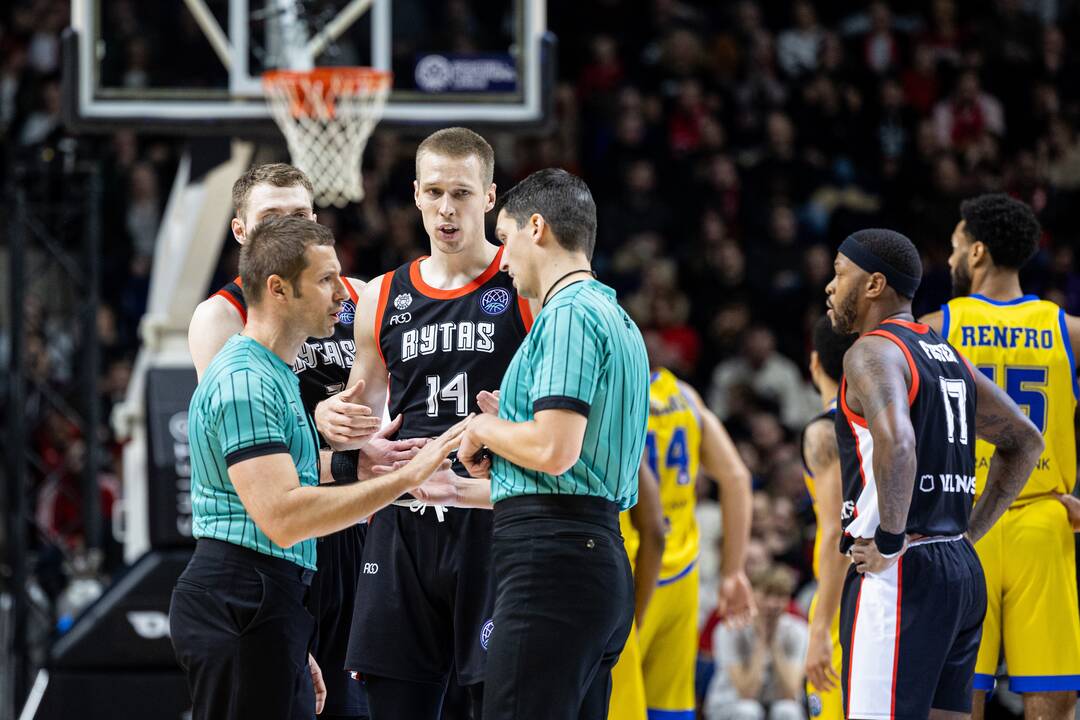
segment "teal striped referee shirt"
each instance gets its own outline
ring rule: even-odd
[[[229,339],[209,365],[192,398],[189,409],[188,428],[192,465],[191,490],[194,537],[216,539],[290,561],[310,570],[316,569],[316,539],[307,539],[285,549],[276,545],[255,524],[245,509],[228,475],[228,467],[241,461],[269,454],[288,453],[296,467],[301,485],[315,486],[319,484],[318,447],[315,431],[302,402],[298,378],[284,361],[260,343],[242,334]]]
[[[515,465],[497,456],[492,459],[492,503],[517,495],[564,494],[600,496],[626,509],[637,503],[637,473],[645,441],[649,393],[649,369],[645,346],[638,328],[617,302],[614,290],[593,279],[572,284],[556,293],[537,315],[533,326],[506,371],[500,389],[500,417],[513,422],[527,422],[544,409],[568,409],[588,417],[580,458],[569,471],[557,477]]]

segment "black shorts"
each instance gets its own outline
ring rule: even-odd
[[[965,539],[943,540],[937,538],[914,543],[893,567],[878,575],[860,574],[850,569],[846,578],[841,607],[840,636],[843,653],[842,683],[846,717],[854,719],[926,720],[931,708],[960,713],[970,713],[974,672],[987,603],[985,581],[980,563],[972,545]]]
[[[186,675],[193,702],[192,720],[216,718],[259,718],[263,720],[311,720],[316,705],[307,657],[316,623],[304,605],[313,573],[291,562],[223,542],[200,539],[186,569],[178,579],[172,596],[169,615],[171,639],[178,661]]]
[[[421,515],[401,506],[390,506],[376,513],[369,523],[352,622],[346,666],[360,673],[409,681],[445,682],[454,668],[460,685],[470,685],[484,681],[487,639],[485,631],[492,618],[493,592],[490,562],[492,511],[473,509],[447,509],[443,523],[438,521],[433,507]]]
[[[352,678],[345,668],[349,633],[356,594],[356,585],[361,569],[361,556],[367,524],[358,524],[318,540],[318,570],[312,583],[309,605],[317,623],[317,632],[312,652],[322,671],[327,690],[324,714],[334,716],[362,716],[367,714],[367,704],[362,683]]]

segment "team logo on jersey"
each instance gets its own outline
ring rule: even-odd
[[[412,303],[413,297],[412,299],[411,293],[406,292],[398,295],[394,300],[394,307],[400,311],[406,310]]]
[[[809,713],[811,717],[816,717],[820,716],[823,710],[823,704],[820,696],[816,693],[809,694],[807,699],[808,701]]]
[[[355,316],[355,304],[351,301],[348,300],[343,302],[341,309],[338,315],[338,323],[345,324],[353,324]]]
[[[391,326],[405,323],[410,322],[412,318],[411,313],[407,312],[402,313],[391,316],[389,323]]]
[[[509,291],[504,288],[493,288],[483,293],[480,298],[479,303],[483,312],[490,316],[496,316],[501,314],[507,310],[511,303],[511,295]]]
[[[492,632],[494,627],[493,620],[489,619],[483,626],[480,635],[480,643],[483,649],[487,651]]]

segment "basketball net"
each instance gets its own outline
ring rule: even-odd
[[[365,67],[321,67],[310,70],[276,70],[263,74],[263,86],[272,115],[285,137],[293,163],[311,179],[316,203],[323,206],[333,205],[339,207],[363,200],[362,155],[372,131],[382,115],[391,85],[392,73]]]

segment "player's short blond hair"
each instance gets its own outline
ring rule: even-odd
[[[313,187],[311,181],[303,171],[287,163],[271,163],[253,167],[238,178],[232,187],[232,199],[235,210],[236,217],[242,220],[247,209],[247,203],[253,188],[261,184],[267,184],[277,187],[289,187],[300,185],[307,190],[309,197],[313,197]]]
[[[476,132],[463,127],[450,127],[435,132],[422,141],[416,150],[416,175],[418,180],[420,175],[419,162],[423,153],[432,153],[455,159],[475,156],[480,160],[485,188],[493,182],[494,166],[494,151],[488,142]]]

